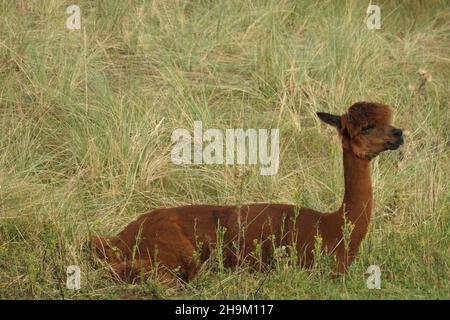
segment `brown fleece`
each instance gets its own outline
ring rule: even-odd
[[[336,273],[345,273],[357,253],[362,241],[367,233],[373,205],[370,160],[382,151],[398,148],[403,142],[401,131],[390,126],[392,111],[388,106],[376,103],[360,102],[351,106],[346,114],[339,116],[318,112],[319,119],[337,128],[342,141],[345,184],[345,191],[342,205],[336,212],[324,213],[306,208],[298,208],[290,204],[277,204],[261,203],[244,205],[240,208],[228,205],[193,205],[171,208],[161,208],[140,216],[115,237],[108,238],[94,237],[91,241],[92,246],[100,257],[108,262],[117,276],[126,281],[132,281],[141,275],[147,275],[152,271],[157,271],[160,277],[169,281],[177,276],[186,281],[195,277],[200,267],[218,247],[218,234],[224,231],[222,246],[225,266],[232,267],[246,265],[258,270],[266,269],[274,255],[274,247],[285,248],[287,254],[291,254],[295,248],[301,266],[309,268],[313,265],[315,236],[321,236],[324,250],[336,256]],[[354,226],[349,241],[344,241],[343,230],[345,222]],[[256,254],[256,246],[260,247],[260,254]]]

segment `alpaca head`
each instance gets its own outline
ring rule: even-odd
[[[358,158],[370,160],[383,151],[398,149],[403,143],[402,130],[391,126],[391,122],[392,112],[391,108],[383,104],[367,102],[359,102],[352,105],[346,114],[340,116],[319,112],[317,114],[322,121],[337,128],[341,139],[343,148],[352,151]]]

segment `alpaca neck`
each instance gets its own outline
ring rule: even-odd
[[[345,192],[342,206],[338,211],[338,215],[346,218],[347,222],[351,222],[354,226],[354,236],[357,238],[362,237],[366,234],[370,220],[373,200],[372,195],[372,189],[370,167],[370,160],[363,160],[355,156],[351,151],[344,149],[343,152],[343,160],[345,184]]]

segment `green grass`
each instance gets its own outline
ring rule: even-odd
[[[232,0],[76,1],[82,12],[82,30],[66,30],[66,7],[73,2],[12,0],[0,2],[0,298],[37,299],[83,298],[96,299],[136,298],[339,299],[448,299],[450,295],[450,9],[447,1],[380,1],[382,29],[369,31],[364,22],[368,1],[300,1],[274,0],[244,1]],[[169,288],[150,280],[133,286],[114,281],[98,263],[91,261],[82,244],[93,234],[113,235],[139,215],[154,208],[196,203],[229,204],[264,201],[296,203],[320,210],[335,210],[342,202],[343,184],[341,149],[334,131],[320,124],[315,111],[342,113],[353,103],[361,100],[378,101],[395,107],[394,123],[406,131],[406,144],[398,151],[382,154],[372,163],[375,205],[370,231],[347,277],[331,280],[326,274],[327,263],[308,272],[282,263],[268,274],[207,268],[189,286]],[[170,159],[170,135],[175,128],[192,129],[194,120],[203,120],[203,128],[280,128],[280,168],[277,176],[260,176],[258,166],[249,166],[250,174],[243,183],[234,166],[175,166]],[[74,263],[82,269],[82,288],[76,293],[65,288],[65,268]],[[370,264],[380,265],[382,273],[381,290],[367,290],[365,271]],[[420,67],[426,69],[433,79],[421,90],[407,88],[418,83]]]

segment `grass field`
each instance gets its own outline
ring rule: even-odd
[[[450,295],[450,9],[449,1],[380,1],[382,29],[369,31],[365,22],[368,1],[220,0],[216,1],[130,0],[75,1],[81,9],[81,30],[66,29],[66,7],[74,2],[9,0],[0,2],[0,298],[30,299],[142,299],[175,298],[198,299],[448,299]],[[342,202],[343,188],[341,148],[335,131],[320,123],[315,111],[342,113],[354,102],[367,100],[389,104],[395,108],[394,124],[404,129],[407,143],[399,150],[382,154],[372,164],[375,204],[370,231],[348,275],[334,280],[327,275],[330,265],[325,258],[309,272],[289,265],[281,258],[272,273],[251,273],[244,269],[217,271],[212,262],[189,286],[168,287],[151,280],[133,286],[113,280],[103,266],[90,259],[83,245],[91,234],[114,235],[141,213],[160,207],[202,203],[225,204],[266,201],[297,204],[324,211],[337,209]],[[203,121],[203,128],[280,128],[280,168],[275,176],[260,176],[258,166],[245,166],[249,175],[240,174],[242,167],[219,165],[176,166],[170,159],[172,131],[177,128],[192,129],[194,121]],[[66,266],[79,264],[82,274],[80,291],[65,288]],[[381,266],[381,290],[367,290],[365,270],[372,264]],[[418,75],[418,69],[426,69],[426,75]]]

